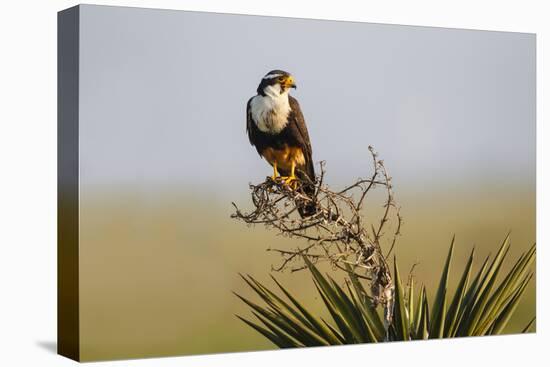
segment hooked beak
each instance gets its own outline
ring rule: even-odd
[[[295,83],[294,78],[291,76],[289,76],[284,80],[283,85],[286,88],[292,88],[296,89],[297,87]]]

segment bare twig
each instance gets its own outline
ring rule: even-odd
[[[278,265],[271,268],[276,271],[290,270],[297,271],[307,268],[303,261],[303,256],[314,262],[328,262],[333,268],[354,274],[370,283],[371,298],[374,305],[381,305],[384,309],[386,327],[390,324],[393,313],[393,297],[394,287],[387,259],[394,247],[401,230],[402,220],[400,209],[395,202],[391,179],[382,161],[372,147],[369,147],[373,169],[372,175],[367,179],[360,178],[352,184],[339,191],[333,191],[325,183],[325,162],[320,162],[320,174],[315,182],[300,182],[297,187],[291,187],[279,179],[274,180],[269,177],[263,182],[257,185],[250,185],[253,210],[249,212],[242,212],[234,202],[235,212],[231,217],[249,224],[262,224],[269,228],[274,229],[284,236],[306,240],[307,246],[291,250],[287,249],[268,249],[281,255],[283,261]],[[383,187],[385,194],[382,217],[366,226],[363,215],[364,206],[368,196],[376,187]],[[385,256],[382,251],[382,242],[385,230],[389,227],[391,221],[395,228],[388,243],[389,249]],[[305,206],[314,207],[314,212],[308,216],[301,216],[298,209]],[[304,185],[314,185],[316,194],[306,195],[303,189]]]

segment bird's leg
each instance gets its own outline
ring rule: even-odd
[[[277,168],[277,164],[275,161],[273,164],[273,176],[271,177],[274,182],[279,175]]]
[[[284,180],[285,184],[289,185],[294,188],[295,188],[297,177],[296,179],[295,172],[296,164],[293,160],[291,163],[291,171],[290,176],[286,177]]]

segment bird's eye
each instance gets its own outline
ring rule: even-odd
[[[279,77],[278,80],[279,82],[283,82],[284,81],[284,77]]]

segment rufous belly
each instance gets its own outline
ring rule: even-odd
[[[293,161],[297,168],[305,167],[305,159],[301,148],[297,147],[290,147],[285,145],[283,149],[275,149],[270,147],[263,150],[261,155],[273,166],[276,162],[277,168],[290,172]]]

